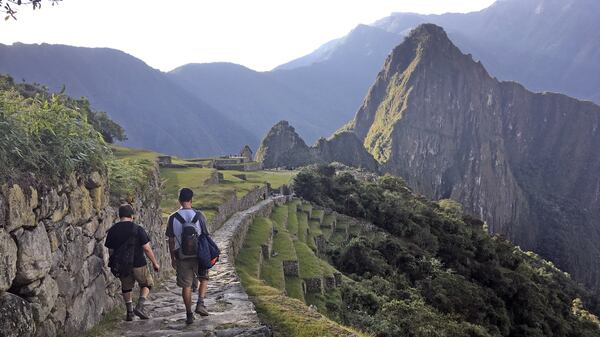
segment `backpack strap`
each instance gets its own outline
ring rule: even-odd
[[[197,215],[200,226],[202,235],[209,235],[208,231],[206,227],[206,224],[204,220],[205,219],[201,212],[197,212]]]
[[[196,213],[192,220],[191,221],[192,224],[194,224],[199,221],[200,217],[200,213],[198,212],[196,212]]]
[[[182,225],[186,222],[182,215],[178,212],[174,212],[173,215],[180,223]]]

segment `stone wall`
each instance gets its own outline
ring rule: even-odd
[[[306,293],[318,293],[323,294],[323,281],[321,277],[316,277],[312,278],[304,278],[303,280],[305,285],[305,289]]]
[[[230,198],[222,204],[218,206],[217,213],[211,222],[207,226],[209,231],[212,232],[216,231],[230,216],[239,211],[247,209],[258,203],[261,200],[266,199],[269,194],[269,186],[264,186],[258,187],[258,186],[249,192],[241,198],[238,198],[236,194],[232,194]]]
[[[231,237],[226,248],[228,251],[229,260],[232,265],[235,265],[235,260],[243,244],[249,227],[252,223],[255,217],[261,216],[265,217],[269,217],[271,214],[275,205],[281,205],[288,201],[288,196],[278,196],[269,198],[243,211],[236,214],[227,221],[223,226],[224,230],[231,233]],[[232,227],[230,228],[224,228],[225,227]]]
[[[219,172],[215,170],[215,171],[212,172],[210,176],[207,180],[205,180],[204,184],[209,185],[215,184],[219,184],[220,182],[219,176]]]
[[[285,276],[298,277],[299,275],[299,264],[297,260],[284,260],[283,262],[282,260],[282,265],[284,273]]]
[[[86,176],[73,176],[57,186],[5,184],[0,190],[0,304],[0,336],[40,336],[79,335],[99,322],[104,313],[120,302],[120,284],[107,269],[108,251],[103,247],[107,229],[115,222],[116,211],[109,203],[108,182],[106,177],[97,173]],[[158,174],[155,169],[146,191],[133,203],[138,212],[138,221],[143,223],[152,239],[157,256],[165,267],[167,254],[162,254],[165,248],[159,205],[160,199]]]

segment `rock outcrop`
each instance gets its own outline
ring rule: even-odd
[[[503,234],[516,243],[541,254],[596,291],[600,291],[600,266],[597,259],[600,249],[600,171],[600,107],[562,95],[549,93],[535,94],[514,82],[500,82],[488,74],[482,64],[463,54],[452,43],[440,27],[428,24],[417,27],[390,55],[354,119],[346,129],[354,132],[385,171],[402,177],[417,191],[433,199],[450,198],[460,201],[469,212],[484,219],[492,232]]]
[[[50,186],[42,184],[6,184],[0,187],[0,336],[39,336],[80,335],[100,321],[103,315],[116,304],[121,304],[120,285],[107,268],[108,252],[104,245],[106,231],[116,221],[116,211],[110,203],[109,189],[107,177],[96,172],[85,176],[72,176],[61,184]],[[160,199],[158,170],[153,170],[149,177],[146,188],[133,203],[137,211],[138,222],[143,225],[150,235],[155,253],[163,265],[168,265],[168,261],[161,223]]]
[[[371,155],[364,148],[360,139],[350,132],[338,132],[328,139],[323,138],[319,139],[313,147],[309,147],[296,132],[293,126],[289,125],[288,121],[282,121],[273,126],[261,143],[259,150],[257,152],[257,161],[261,162],[265,168],[275,168],[280,167],[293,168],[318,163],[340,162],[346,165],[370,170],[377,171],[378,164]]]
[[[256,154],[256,160],[262,163],[265,168],[286,167],[296,167],[306,165],[315,161],[311,154],[309,148],[295,130],[287,121],[280,121],[271,128],[261,143]]]

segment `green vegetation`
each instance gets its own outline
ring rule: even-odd
[[[161,168],[160,170],[161,177],[165,183],[161,207],[167,214],[178,208],[177,195],[180,188],[185,187],[191,188],[195,191],[194,206],[203,210],[209,221],[216,215],[217,207],[225,202],[234,194],[239,198],[245,195],[256,187],[268,184],[273,188],[277,188],[284,184],[289,184],[295,172],[291,171],[247,171],[242,173],[247,177],[245,181],[234,175],[239,175],[241,171],[222,170],[217,172],[223,174],[223,180],[218,184],[210,184],[206,182],[218,171],[212,168],[189,167],[177,168]],[[151,151],[134,149],[117,146],[112,146],[115,157],[121,160],[128,160],[136,166],[153,163],[161,154]],[[194,159],[188,160],[172,157],[172,164],[207,164],[205,159]]]
[[[297,277],[287,277],[283,280],[282,260],[290,260],[303,259],[304,254],[311,260],[314,267],[314,275],[318,276],[322,271],[324,261],[318,259],[305,244],[301,244],[291,236],[284,223],[291,219],[292,209],[295,214],[298,202],[294,201],[284,206],[277,206],[269,219],[257,217],[249,229],[246,239],[236,261],[236,268],[243,285],[255,304],[258,313],[262,321],[272,326],[276,336],[348,336],[351,332],[359,336],[364,335],[335,323],[317,312],[308,308],[304,302],[301,279]],[[262,269],[258,264],[258,257],[261,252],[260,245],[266,242],[271,224],[278,231],[273,240],[273,250],[278,254],[263,262]],[[300,256],[296,255],[296,246],[301,248]],[[258,271],[260,267],[260,279]],[[285,293],[283,285],[285,281]]]
[[[148,178],[151,173],[152,175],[152,163],[146,160],[124,159],[112,159],[107,162],[111,197],[113,201],[126,200],[132,203],[136,196],[148,186]]]
[[[10,91],[18,93],[18,95],[26,99],[45,101],[57,100],[61,104],[80,113],[95,130],[101,134],[104,140],[108,143],[112,143],[116,140],[122,141],[127,139],[124,129],[119,125],[110,119],[105,112],[93,111],[89,103],[86,98],[74,99],[64,94],[65,88],[59,93],[55,94],[48,92],[47,88],[37,84],[20,83],[16,84],[10,76],[0,75],[0,91]]]
[[[161,176],[165,181],[165,195],[161,204],[162,208],[166,213],[178,207],[177,196],[178,190],[183,187],[187,187],[191,188],[195,191],[194,206],[203,210],[210,221],[216,213],[217,207],[226,201],[235,193],[238,197],[242,197],[252,190],[259,186],[263,186],[269,183],[274,189],[289,182],[295,173],[291,171],[261,171],[243,172],[246,176],[246,181],[234,176],[240,173],[239,171],[217,171],[223,174],[223,180],[218,184],[207,184],[206,181],[210,178],[212,174],[216,174],[217,170],[210,168],[161,168]]]
[[[261,254],[261,244],[266,243],[268,237],[273,225],[270,219],[262,217],[257,217],[248,231],[246,237],[243,250],[245,251],[242,255],[241,251],[236,260],[236,265],[253,275],[259,275],[261,268],[259,264],[259,256]]]
[[[277,206],[274,210],[271,219],[273,225],[277,232],[274,236],[272,250],[278,254],[272,257],[268,260],[264,261],[261,272],[261,278],[268,284],[282,291],[286,289],[286,281],[283,273],[282,264],[284,260],[292,260],[296,259],[296,255],[292,239],[285,228],[285,222],[287,221],[288,209],[286,206]]]
[[[308,223],[308,215],[307,213],[303,211],[299,211],[297,214],[298,226],[297,236],[299,241],[302,242],[306,242],[307,240],[307,229],[309,228]]]
[[[295,200],[289,203],[288,204],[288,230],[290,234],[291,235],[297,237],[298,229],[298,218],[297,214],[298,206],[300,202],[299,200]]]
[[[294,190],[299,196],[340,213],[356,217],[364,217],[377,227],[364,232],[358,225],[350,225],[350,239],[335,238],[338,231],[333,233],[328,254],[335,267],[353,279],[352,283],[344,282],[340,292],[340,301],[330,300],[325,304],[329,317],[343,324],[351,325],[376,336],[416,336],[599,336],[600,330],[596,316],[600,308],[597,300],[550,263],[531,253],[526,253],[500,237],[488,235],[483,229],[483,222],[463,214],[458,204],[449,201],[433,202],[415,196],[400,178],[385,176],[371,182],[358,181],[348,172],[337,172],[331,167],[319,167],[298,173],[294,181]],[[348,225],[338,219],[338,227],[342,228]],[[305,252],[296,248],[298,254]]]
[[[322,276],[323,272],[321,265],[321,261],[308,246],[306,243],[295,240],[294,245],[299,262],[300,272],[300,278],[310,278]]]
[[[30,94],[25,93],[24,85],[15,86],[10,77],[0,76],[0,136],[0,163],[0,175],[3,179],[24,177],[25,174],[33,174],[35,179],[43,178],[47,180],[56,181],[76,172],[87,173],[95,170],[103,173],[106,169],[105,161],[110,157],[110,152],[101,135],[90,123],[85,112],[63,95],[42,94],[34,91]]]
[[[387,88],[388,92],[384,100],[377,108],[373,122],[364,140],[365,147],[373,156],[378,162],[383,163],[390,159],[392,148],[392,135],[395,126],[402,117],[408,106],[408,98],[413,88],[409,87],[408,80],[410,76],[397,73],[393,75]],[[420,61],[420,50],[417,56],[407,69],[406,73],[412,73],[416,66]]]

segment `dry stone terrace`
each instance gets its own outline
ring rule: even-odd
[[[221,249],[222,253],[220,261],[210,272],[210,280],[207,296],[205,302],[210,313],[208,317],[201,317],[197,315],[195,322],[189,326],[185,324],[185,311],[180,294],[180,289],[175,283],[175,278],[171,277],[153,292],[147,304],[147,308],[152,318],[146,321],[139,320],[119,323],[116,329],[107,335],[111,337],[123,336],[132,337],[176,336],[181,337],[190,336],[223,336],[271,336],[271,332],[268,327],[261,325],[255,310],[254,306],[243,289],[235,272],[234,259],[244,241],[248,227],[256,216],[269,216],[275,204],[282,204],[288,199],[282,196],[267,199],[246,210],[237,212],[218,229],[213,233],[213,237]]]

